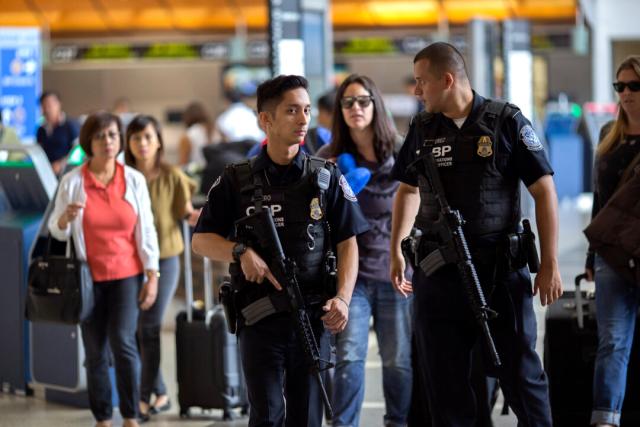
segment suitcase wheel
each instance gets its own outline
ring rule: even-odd
[[[180,407],[180,413],[179,411],[180,418],[190,418],[190,413],[189,408],[184,408]]]

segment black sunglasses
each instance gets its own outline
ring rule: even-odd
[[[341,107],[345,109],[349,109],[357,102],[361,108],[365,108],[369,106],[373,100],[373,96],[369,95],[366,96],[344,97],[340,100]]]
[[[631,92],[636,92],[640,91],[640,81],[631,81],[629,82],[615,82],[613,83],[613,87],[616,92],[621,93],[624,91],[625,87],[628,87]]]

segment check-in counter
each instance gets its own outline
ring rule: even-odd
[[[4,392],[13,392],[19,394],[29,393],[28,385],[31,379],[29,356],[29,330],[24,315],[24,310],[27,287],[27,271],[30,253],[42,222],[43,215],[55,192],[57,180],[42,149],[36,145],[6,145],[0,145],[0,325],[0,349],[0,383]]]

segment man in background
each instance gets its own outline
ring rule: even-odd
[[[45,122],[37,129],[37,141],[42,147],[51,163],[54,173],[60,174],[64,168],[66,162],[66,158],[79,134],[79,127],[78,123],[71,119],[67,118],[63,111],[59,96],[57,93],[50,91],[44,91],[40,98],[40,104]]]

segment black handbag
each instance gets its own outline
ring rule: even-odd
[[[92,277],[88,264],[78,259],[76,255],[72,235],[69,239],[65,256],[51,254],[51,236],[49,236],[44,256],[36,258],[30,263],[28,275],[28,289],[25,314],[27,319],[34,322],[43,321],[70,324],[77,324],[87,319],[93,311],[94,303],[94,291]]]

